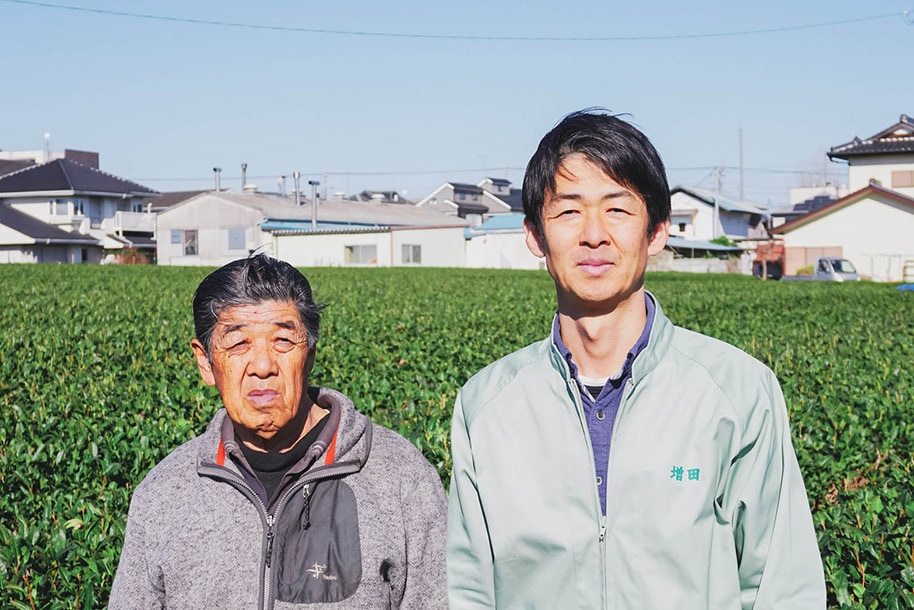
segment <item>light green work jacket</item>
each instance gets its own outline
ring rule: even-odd
[[[607,481],[606,516],[602,516],[595,478],[594,460],[577,385],[550,338],[528,346],[488,366],[467,382],[458,396],[452,422],[453,469],[448,514],[448,581],[450,609],[710,609],[825,609],[826,599],[824,576],[806,493],[790,438],[786,407],[777,379],[766,366],[731,345],[672,325],[658,305],[648,344],[634,362],[612,435]]]

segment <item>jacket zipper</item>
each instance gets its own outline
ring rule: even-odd
[[[275,537],[274,526],[287,498],[303,487],[307,488],[305,493],[309,494],[310,484],[344,474],[350,474],[359,470],[358,461],[344,461],[320,468],[310,478],[306,472],[303,477],[284,492],[273,513],[269,513],[266,506],[254,490],[232,470],[223,466],[210,465],[197,468],[199,472],[230,483],[242,492],[255,506],[259,507],[261,516],[266,528],[265,536],[266,548],[263,554],[263,567],[261,573],[263,588],[263,595],[260,601],[259,608],[263,610],[272,610],[274,603],[272,589],[272,555]]]
[[[612,453],[622,417],[625,411],[625,406],[632,393],[634,382],[630,375],[626,382],[626,389],[621,398],[615,420],[610,440],[610,448],[607,469],[606,483],[607,487],[606,491],[607,499],[607,515],[602,515],[601,522],[601,533],[600,538],[601,558],[604,580],[604,608],[607,604],[607,593],[605,585],[606,579],[606,552],[605,541],[609,510],[610,486],[613,480],[611,469],[613,464]]]
[[[598,545],[600,549],[601,571],[603,579],[601,608],[606,608],[606,557],[604,541],[605,539],[607,519],[602,513],[599,496],[598,486],[592,485],[595,511],[599,516],[599,528]],[[583,414],[583,406],[579,388],[570,373],[566,371],[566,381],[572,391],[575,401],[575,405],[585,442],[592,466],[592,472],[596,469],[593,452],[593,448],[591,443],[586,420]],[[607,491],[609,485],[607,480]],[[607,469],[607,479],[609,474]]]
[[[263,593],[258,606],[262,610],[267,607],[271,594],[271,578],[269,578],[273,539],[273,516],[268,513],[266,506],[257,493],[242,479],[238,477],[234,471],[223,466],[206,466],[197,470],[202,474],[207,474],[217,479],[225,481],[239,489],[252,503],[255,507],[259,507],[260,516],[267,527],[266,540],[266,549],[263,554],[264,568],[263,566],[261,578],[263,585]]]
[[[306,500],[311,493],[312,484],[344,474],[348,474],[358,470],[358,462],[351,461],[337,463],[331,466],[318,468],[316,472],[303,474],[301,479],[292,484],[282,495],[276,504],[273,513],[267,513],[267,544],[266,565],[264,587],[265,596],[262,607],[266,610],[274,610],[275,600],[272,594],[272,572],[271,568],[273,544],[275,536],[273,528],[286,504],[289,497],[301,490]]]

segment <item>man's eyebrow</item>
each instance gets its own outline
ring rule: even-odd
[[[293,330],[300,330],[300,324],[299,324],[293,320],[280,320],[278,321],[273,321],[274,325],[284,329]]]
[[[300,330],[301,325],[295,321],[290,319],[271,320],[271,324],[280,328],[290,330]],[[223,334],[229,334],[229,333],[241,330],[250,324],[246,322],[240,322],[224,326]]]
[[[547,200],[551,202],[555,201],[568,200],[578,201],[583,199],[583,195],[575,192],[561,193],[557,192],[553,192]],[[625,198],[636,198],[632,192],[626,189],[609,192],[602,196],[601,201],[607,201]]]
[[[228,334],[240,330],[246,326],[247,326],[247,323],[238,323],[226,326],[223,331],[223,334]]]

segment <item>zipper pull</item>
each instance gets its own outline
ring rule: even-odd
[[[303,486],[303,494],[304,504],[301,525],[301,530],[303,531],[309,529],[311,524],[310,521],[311,485],[309,482]]]
[[[268,530],[266,535],[267,537],[267,546],[265,562],[267,569],[271,567],[272,552],[273,550],[274,535],[273,528],[274,518],[272,514],[267,514],[267,520]]]
[[[600,523],[600,531],[599,542],[601,543],[605,540],[606,526],[606,515],[601,516]]]

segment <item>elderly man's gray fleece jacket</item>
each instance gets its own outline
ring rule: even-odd
[[[219,410],[206,432],[175,450],[150,472],[136,489],[131,502],[123,549],[111,593],[109,609],[210,608],[230,609],[383,608],[446,608],[445,569],[446,500],[438,474],[413,445],[394,432],[371,423],[345,396],[334,390],[311,388],[309,394],[329,412],[327,424],[305,458],[290,470],[268,507],[260,497],[257,480],[247,469],[224,409]]]

